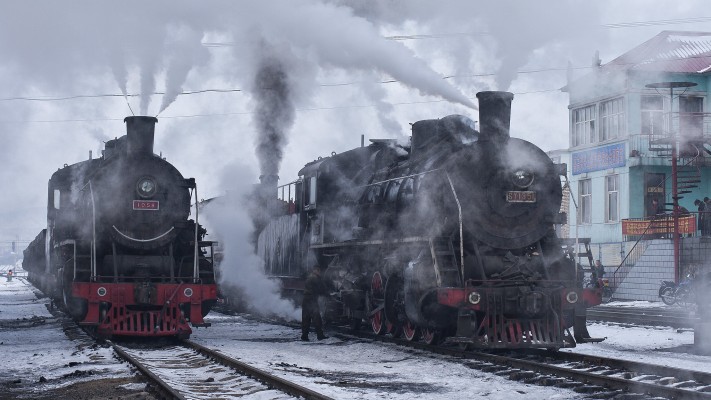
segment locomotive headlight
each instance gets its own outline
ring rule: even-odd
[[[514,185],[520,188],[526,188],[532,185],[534,179],[534,175],[532,172],[521,169],[514,172],[512,177],[512,181]]]
[[[184,289],[184,295],[187,297],[191,297],[193,294],[193,290],[191,288],[188,288]]]
[[[154,180],[148,177],[140,178],[137,184],[137,191],[139,195],[144,198],[148,198],[153,196],[157,190],[157,186]]]
[[[578,300],[578,296],[577,292],[573,291],[572,291],[568,293],[567,292],[566,299],[569,302],[567,303],[573,304],[577,302]]]
[[[107,289],[104,287],[99,287],[97,290],[97,294],[101,297],[105,296],[107,293]]]
[[[481,297],[480,293],[476,292],[471,292],[468,297],[468,301],[472,304],[477,304],[481,301]]]

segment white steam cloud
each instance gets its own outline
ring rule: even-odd
[[[244,186],[230,186],[231,189],[226,196],[214,200],[203,210],[209,234],[221,242],[224,248],[224,257],[220,265],[221,276],[219,284],[228,289],[232,287],[237,288],[242,299],[248,302],[250,308],[261,315],[278,317],[290,320],[300,320],[300,310],[288,300],[281,298],[279,282],[271,280],[264,275],[264,261],[256,255],[252,240],[253,230],[252,213],[255,208],[251,200],[252,188],[246,183],[252,180],[254,171],[245,165],[232,164],[224,170],[223,181],[240,182]]]
[[[189,73],[193,68],[204,65],[209,59],[209,53],[206,48],[202,45],[203,33],[188,26],[184,25],[179,25],[170,27],[166,49],[168,56],[168,64],[166,70],[166,90],[160,106],[159,113],[165,110],[177,97],[183,90],[183,85]]]

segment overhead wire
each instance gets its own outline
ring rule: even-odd
[[[130,110],[133,114],[128,97],[140,97],[142,94],[132,93],[109,93],[107,94],[82,94],[56,97],[40,96],[20,96],[0,98],[0,101],[61,101],[86,98],[103,98],[124,97]],[[707,22],[711,21],[711,17],[694,17],[692,18],[625,22],[602,24],[600,26],[613,29],[639,27]],[[480,32],[400,35],[386,36],[385,38],[391,40],[405,40],[436,39],[465,36],[489,35],[489,32]],[[595,66],[579,66],[575,67],[554,67],[517,71],[517,74],[528,74],[587,69],[595,68]],[[225,93],[242,92],[242,89],[200,89],[180,92],[178,96],[206,93]],[[0,121],[0,123],[27,122],[81,122],[109,120],[116,120],[110,119],[86,120],[73,119],[69,120],[4,121]],[[470,77],[486,77],[495,76],[497,73],[481,73],[477,74],[444,75],[443,79]],[[347,106],[312,108],[299,110],[304,111],[347,108],[361,108],[374,107],[374,105],[355,105]],[[203,45],[207,47],[217,47],[236,46],[236,42],[204,42]],[[319,87],[336,87],[354,85],[362,82],[349,82],[323,83]],[[561,88],[554,88],[514,93],[519,95],[528,94],[554,92]],[[224,114],[211,114],[162,117],[165,118],[187,118],[212,115],[234,115],[246,113],[228,113]],[[709,57],[704,55],[674,58],[670,57],[658,61],[670,61]],[[396,105],[443,102],[446,100],[416,102],[392,103]],[[399,83],[397,79],[388,79],[379,81],[380,84]],[[149,95],[163,95],[166,93],[157,91]],[[615,66],[631,65],[637,63],[621,63]]]

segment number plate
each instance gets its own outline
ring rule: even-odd
[[[506,201],[510,203],[536,203],[536,191],[506,191]]]
[[[159,210],[159,201],[153,200],[133,200],[133,210]]]

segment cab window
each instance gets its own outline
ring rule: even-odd
[[[315,205],[316,203],[317,198],[316,183],[317,178],[314,176],[309,179],[308,184],[308,194],[307,205]]]
[[[53,193],[53,198],[54,208],[56,209],[60,209],[61,203],[60,197],[61,199],[61,193],[59,189],[55,189]]]

